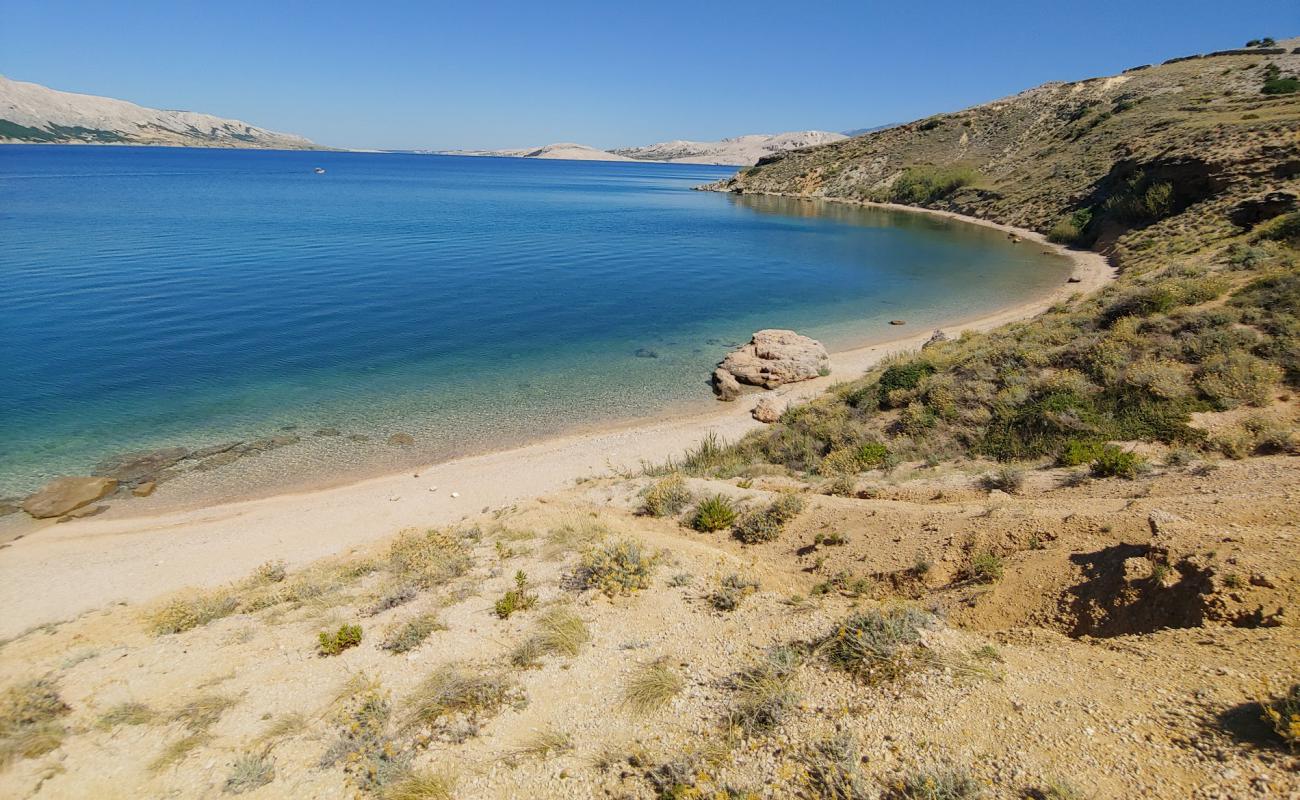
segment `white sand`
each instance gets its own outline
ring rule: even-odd
[[[82,519],[39,529],[0,551],[0,598],[7,613],[0,618],[0,636],[9,636],[38,624],[63,619],[114,601],[142,601],[185,586],[213,585],[243,577],[262,562],[280,558],[295,566],[390,536],[404,527],[441,525],[527,498],[548,495],[582,477],[638,467],[642,461],[659,461],[680,453],[710,431],[732,440],[761,425],[749,417],[758,392],[705,413],[573,435],[514,449],[465,458],[343,486],[149,516]],[[984,317],[943,326],[951,337],[965,330],[985,330],[1034,316],[1065,297],[1097,290],[1113,277],[1113,271],[1101,255],[1069,251],[1079,283],[1065,284],[1047,297]],[[832,354],[832,376],[777,390],[790,399],[810,398],[831,385],[857,376],[887,355],[919,348],[933,332],[928,328],[882,344]],[[926,212],[994,227],[1024,237],[1026,247],[1049,246],[1039,234],[941,212]]]

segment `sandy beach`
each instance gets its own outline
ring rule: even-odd
[[[240,577],[267,560],[282,559],[294,567],[319,558],[348,551],[407,527],[444,525],[481,512],[552,493],[584,477],[637,469],[641,463],[675,456],[710,432],[732,440],[761,425],[749,416],[759,391],[703,413],[586,432],[339,486],[239,502],[150,515],[91,518],[40,527],[8,545],[0,556],[0,580],[8,613],[0,623],[0,636],[10,636],[36,625],[67,618],[116,601],[136,602],[187,586],[215,585]],[[1096,253],[1061,250],[1073,260],[1075,283],[1064,283],[1049,295],[975,319],[956,320],[942,327],[950,337],[1032,317],[1070,295],[1094,292],[1113,278],[1113,269]],[[934,332],[926,328],[874,345],[832,354],[832,376],[776,390],[790,402],[810,398],[833,384],[854,378],[891,354],[918,349]],[[1026,247],[1058,248],[1036,233],[949,213],[880,205],[988,226],[1022,237]]]

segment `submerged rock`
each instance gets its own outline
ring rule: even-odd
[[[415,444],[415,440],[413,436],[407,433],[394,433],[388,438],[387,443],[394,446],[410,446]]]
[[[28,498],[22,504],[22,509],[31,516],[39,519],[62,516],[102,498],[114,491],[118,485],[118,481],[112,478],[103,476],[68,476],[54,479]]]
[[[198,449],[191,453],[190,458],[200,460],[229,451],[244,444],[243,440],[235,440]]]
[[[337,428],[331,427],[317,429],[313,434],[318,437],[336,437],[341,435],[341,431]]]
[[[125,454],[102,462],[95,467],[94,475],[112,478],[127,486],[131,486],[148,481],[153,481],[159,473],[193,454],[189,448],[178,446]]]
[[[729,354],[719,366],[719,370],[727,372],[738,382],[774,389],[784,384],[812,379],[828,373],[830,364],[827,352],[822,343],[789,330],[767,329],[756,332],[750,342]],[[715,387],[719,376],[715,371]]]
[[[642,347],[644,348],[638,348],[633,355],[638,358],[642,358],[655,359],[659,358],[659,354],[654,350]]]
[[[901,326],[906,324],[906,320],[897,319],[889,320],[889,324],[893,326]]]
[[[142,483],[132,489],[132,494],[137,497],[149,497],[156,489],[157,483],[153,481],[148,481],[143,483]]]

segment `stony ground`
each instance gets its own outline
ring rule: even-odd
[[[0,795],[15,797],[212,797],[237,791],[260,797],[877,797],[924,771],[955,770],[974,781],[967,797],[1300,797],[1300,760],[1262,723],[1256,701],[1300,679],[1296,608],[1300,590],[1300,463],[1292,456],[1158,466],[1138,480],[1082,480],[1060,469],[1033,470],[1015,493],[980,488],[978,462],[932,470],[913,464],[860,476],[853,496],[829,496],[788,476],[686,482],[694,498],[722,493],[749,507],[793,490],[805,507],[772,542],[750,545],[641,513],[641,491],[660,479],[618,477],[589,481],[559,496],[497,511],[433,541],[439,563],[461,560],[454,570],[423,561],[413,583],[408,549],[386,546],[285,575],[272,567],[223,591],[189,595],[180,603],[108,608],[9,640],[0,651],[7,685],[35,702],[14,722],[15,692],[7,694]],[[846,672],[823,642],[856,610],[916,608],[922,627],[889,675]],[[581,587],[583,554],[631,537],[655,558],[645,588],[622,594]],[[429,694],[420,683],[450,664],[489,682],[433,718],[411,716]],[[575,648],[518,655],[559,608],[581,619]],[[425,613],[441,625],[407,653],[380,647],[394,630]],[[331,657],[319,654],[318,633],[355,623],[363,629],[360,644]],[[522,571],[533,604],[502,619],[494,609]],[[780,662],[763,693],[736,679],[743,669]],[[629,686],[654,675],[649,701],[632,702]],[[997,566],[973,576],[972,563]],[[1179,458],[1152,452],[1155,464]]]

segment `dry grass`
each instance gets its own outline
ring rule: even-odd
[[[232,764],[231,771],[223,786],[223,791],[232,794],[239,794],[256,789],[273,781],[275,774],[274,759],[266,752],[247,752],[238,756]]]
[[[380,645],[382,649],[395,653],[403,653],[413,650],[421,645],[433,632],[447,629],[436,612],[426,612],[417,615],[395,627]]]
[[[146,704],[135,702],[125,702],[115,706],[100,716],[96,726],[102,729],[108,729],[121,725],[138,725],[147,724],[157,719],[157,712]]]
[[[406,699],[408,707],[406,726],[410,729],[430,727],[451,714],[462,714],[474,720],[492,714],[516,698],[519,689],[508,676],[486,674],[482,669],[452,663],[439,668],[423,680]]]
[[[159,772],[182,762],[193,751],[205,745],[211,740],[211,736],[205,732],[199,732],[190,734],[168,745],[149,765],[149,769],[154,772]]]
[[[228,709],[236,705],[238,700],[227,695],[213,694],[205,694],[192,700],[174,711],[169,720],[183,725],[193,733],[205,732],[218,721]]]
[[[667,658],[661,658],[636,667],[624,686],[624,705],[637,713],[643,714],[652,712],[664,706],[684,689],[684,680],[669,664]]]
[[[546,759],[572,750],[574,746],[573,739],[569,734],[551,729],[543,729],[533,733],[517,748],[513,751],[513,755],[521,757],[533,757],[541,759]]]
[[[380,800],[452,800],[456,781],[455,776],[448,772],[431,773],[427,772],[410,773],[382,788],[379,794]]]
[[[47,677],[28,681],[11,687],[0,697],[0,768],[18,759],[38,757],[58,748],[67,732],[60,719],[72,710],[62,700],[53,681]]]

